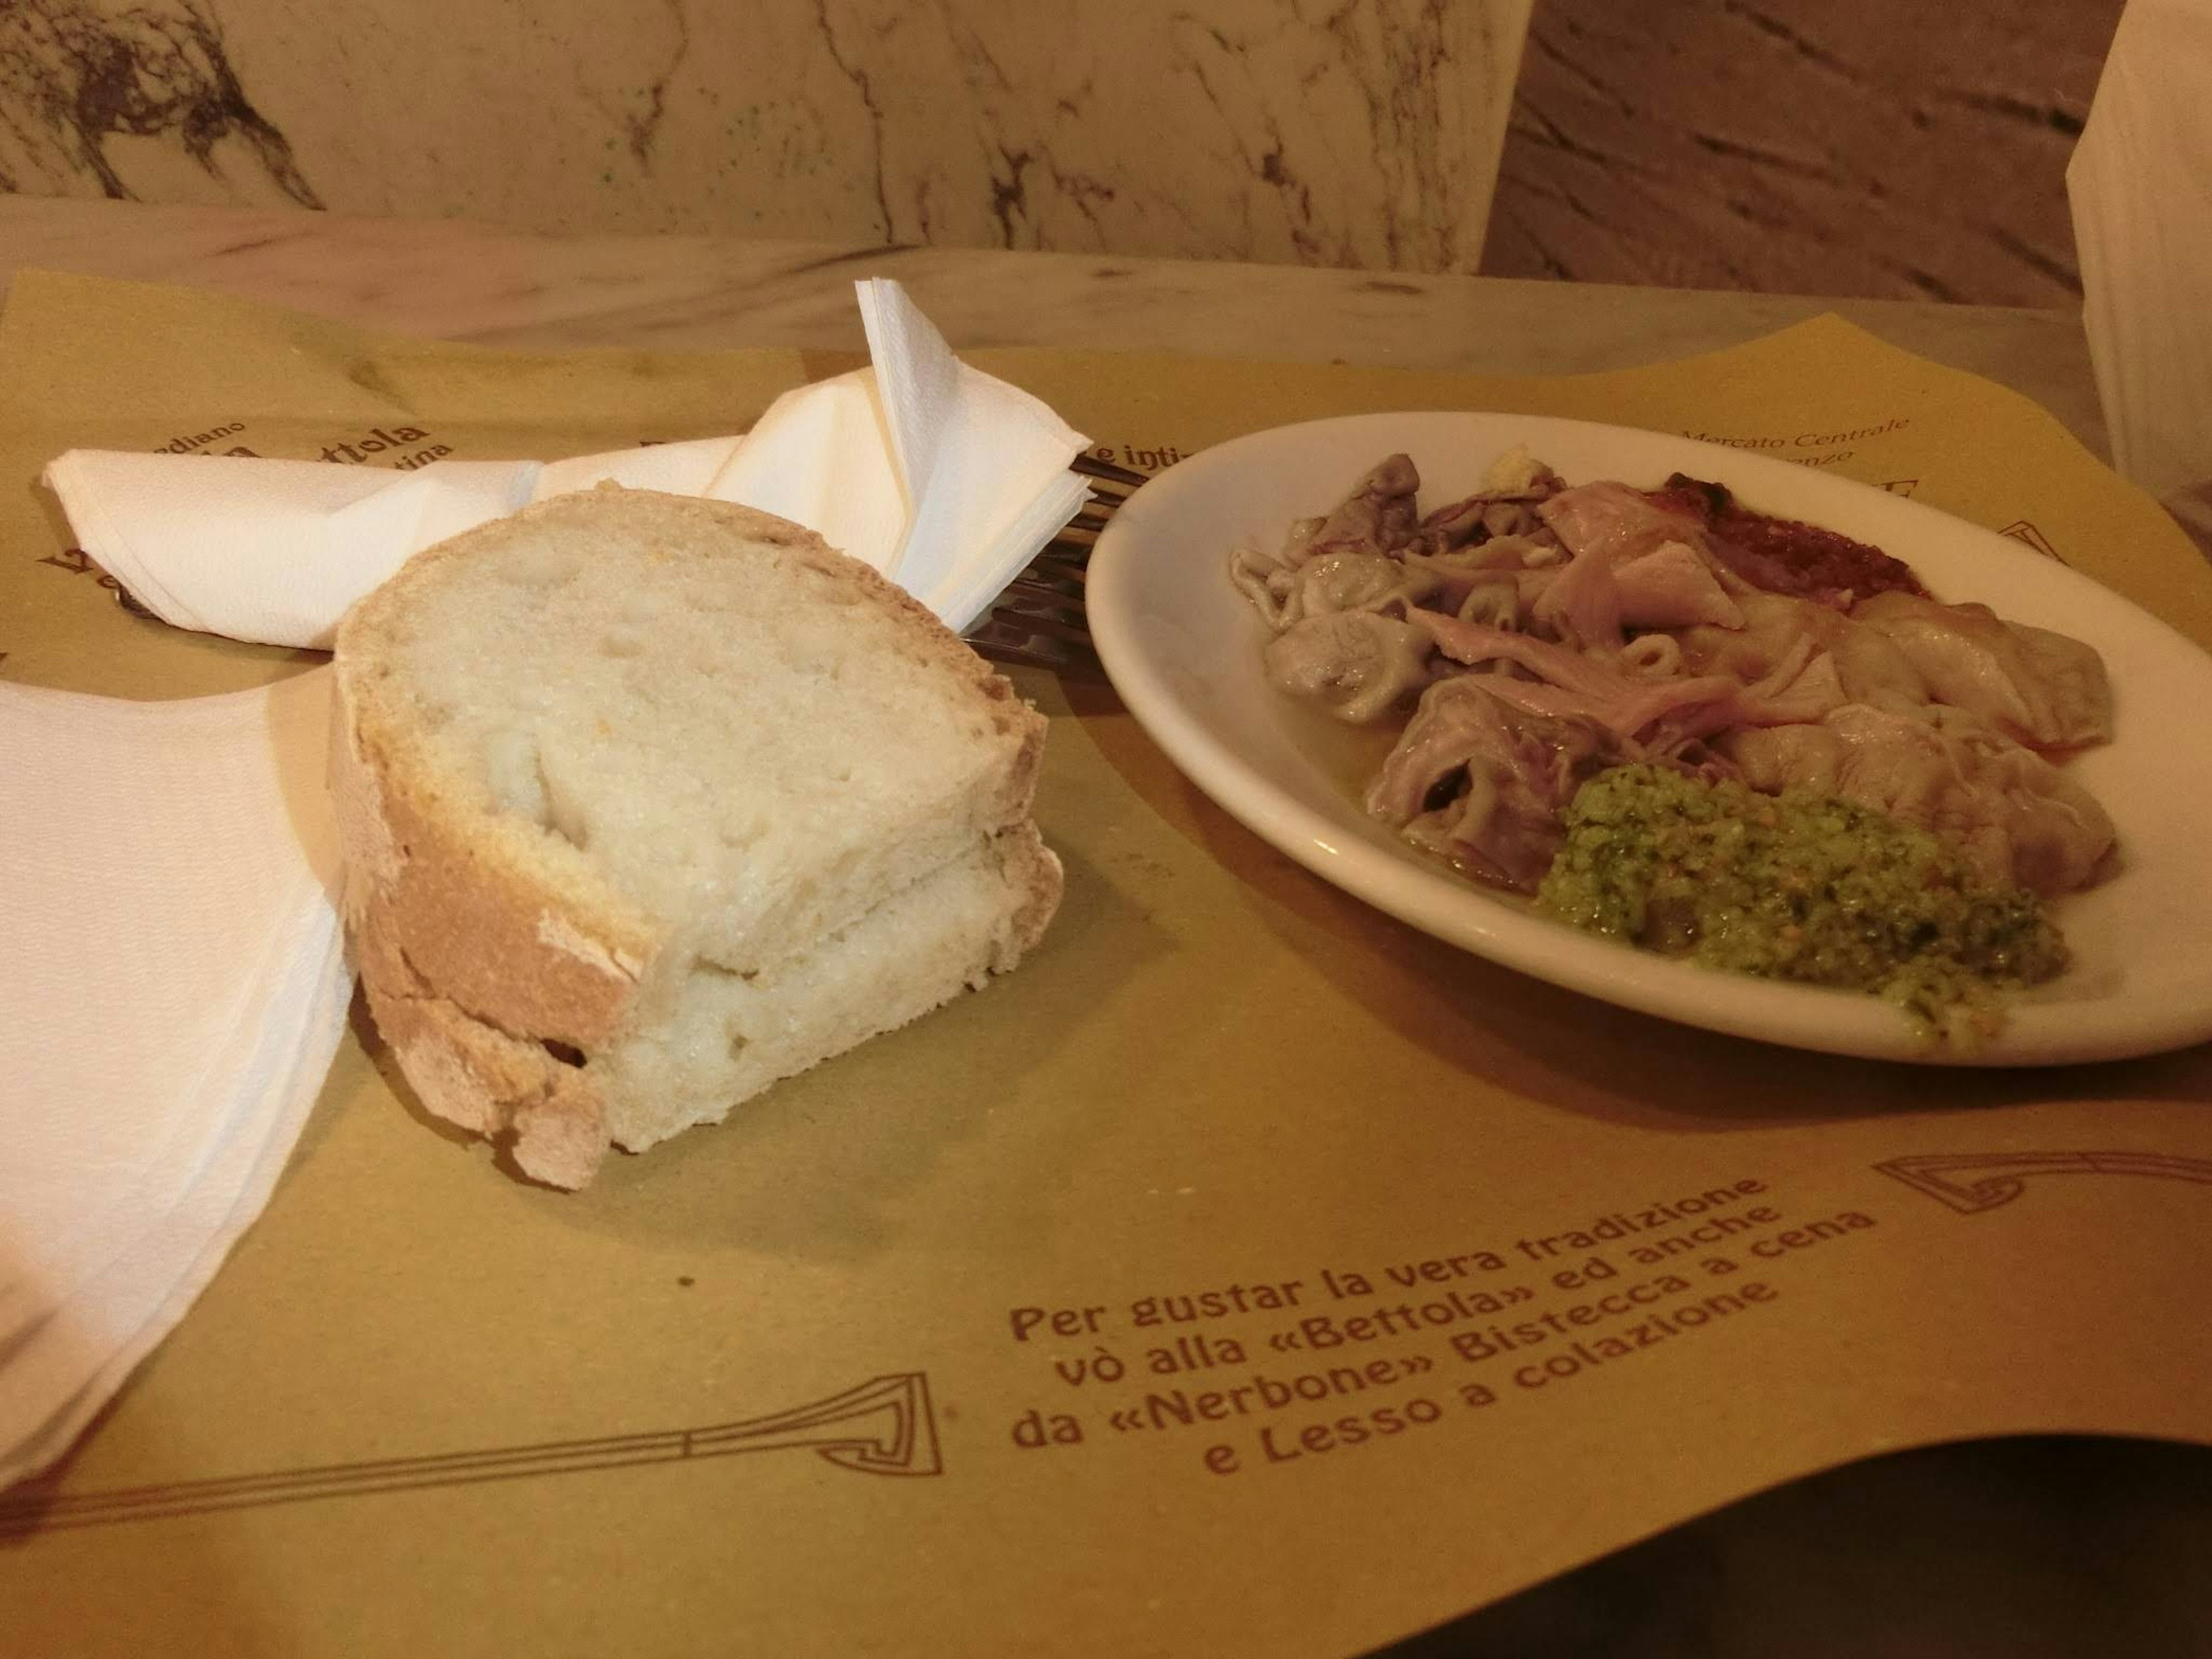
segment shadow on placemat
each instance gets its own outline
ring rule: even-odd
[[[2175,1659],[2212,1653],[2212,1449],[2158,1442],[2053,1436],[1967,1443],[1898,1454],[1849,1466],[1737,1503],[1378,1653],[1374,1659],[1863,1659],[1874,1655],[1911,1659]]]

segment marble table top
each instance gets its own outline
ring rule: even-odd
[[[865,248],[720,236],[543,236],[453,222],[356,218],[306,212],[0,197],[0,289],[22,266],[185,283],[238,294],[407,334],[542,349],[605,345],[678,349],[743,346],[863,349],[849,282],[859,273],[898,277],[956,346],[1066,346],[1520,374],[1574,374],[1662,362],[1743,342],[1831,311],[1904,349],[2011,386],[2042,404],[2100,455],[2106,443],[2079,316],[2071,312],[1667,289],[1092,255],[923,247]]]
[[[297,211],[149,206],[0,197],[0,289],[17,268],[36,267],[200,285],[403,332],[532,347],[861,347],[848,282],[857,268],[902,278],[956,344],[1112,347],[1534,374],[1623,368],[1734,343],[1829,309],[1905,349],[2013,386],[2043,404],[2101,453],[2105,438],[2079,319],[2069,313],[1658,290],[1098,257],[914,248],[864,249],[718,238],[539,237],[455,223],[353,219]],[[1401,1659],[1459,1656],[1833,1656],[1892,1653],[1954,1658],[2212,1653],[2212,1449],[2053,1437],[1924,1449],[1858,1464],[1739,1503],[1400,1645]]]

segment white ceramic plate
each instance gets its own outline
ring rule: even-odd
[[[1125,704],[1173,762],[1228,813],[1325,879],[1412,925],[1497,962],[1606,1001],[1693,1025],[1807,1048],[1903,1060],[2003,1065],[2069,1063],[2161,1052],[2212,1036],[2212,656],[2112,592],[2017,543],[1891,494],[1783,462],[1658,434],[1555,419],[1466,412],[1348,416],[1262,432],[1202,452],[1139,489],[1101,536],[1091,565],[1086,611],[1100,656]],[[1939,599],[1984,601],[2007,618],[2070,633],[2103,653],[2115,687],[2117,740],[2069,763],[2117,821],[2124,863],[2115,878],[2057,908],[2076,962],[2060,979],[2014,1001],[2001,1036],[1971,1055],[1923,1042],[1893,1009],[1869,997],[1755,980],[1640,952],[1549,921],[1516,900],[1483,890],[1418,853],[1362,811],[1352,769],[1304,706],[1267,684],[1259,661],[1267,628],[1227,576],[1231,550],[1248,541],[1273,548],[1292,519],[1326,512],[1376,460],[1402,449],[1419,465],[1425,503],[1439,504],[1474,490],[1490,462],[1520,442],[1573,483],[1610,477],[1650,488],[1677,470],[1728,483],[1754,509],[1835,528],[1903,557]]]

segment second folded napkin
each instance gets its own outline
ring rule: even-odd
[[[343,611],[421,549],[540,499],[605,482],[745,503],[796,520],[890,576],[956,629],[966,628],[1084,503],[1087,489],[1067,465],[1086,441],[1036,398],[961,362],[897,283],[874,278],[857,284],[871,367],[785,394],[747,434],[552,460],[438,461],[410,472],[269,459],[70,450],[45,472],[84,550],[151,611],[177,626],[264,643],[325,649]]]
[[[0,959],[0,1486],[36,1470],[58,1455],[192,1303],[266,1200],[326,1073],[342,1033],[352,983],[341,950],[336,834],[323,782],[329,728],[327,670],[262,690],[158,704],[0,684],[0,869],[8,872],[9,945]]]

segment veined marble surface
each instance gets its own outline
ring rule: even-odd
[[[2122,9],[2122,0],[2005,0],[2000,4],[1931,5],[1917,0],[1682,0],[1643,7],[1609,0],[1546,0],[1528,43],[1483,269],[1493,274],[2045,306],[2070,305],[2081,296],[2064,178]]]
[[[1097,0],[1036,6],[993,0],[385,0],[373,7],[327,8],[306,0],[14,0],[0,6],[0,190],[195,204],[294,204],[359,213],[464,216],[542,230],[725,231],[849,241],[1099,251],[1427,270],[1473,270],[1479,262],[1530,0]]]
[[[1038,345],[1396,366],[1505,374],[1570,374],[1667,361],[1743,342],[1831,310],[1904,349],[2012,386],[2050,410],[2098,454],[2107,453],[2104,424],[2078,312],[1857,300],[1095,255],[866,246],[726,236],[539,235],[453,222],[382,220],[297,210],[173,207],[0,196],[0,297],[14,268],[40,267],[216,289],[398,332],[520,347],[635,346],[680,349],[741,346],[864,349],[850,283],[858,275],[896,276],[957,346]]]

